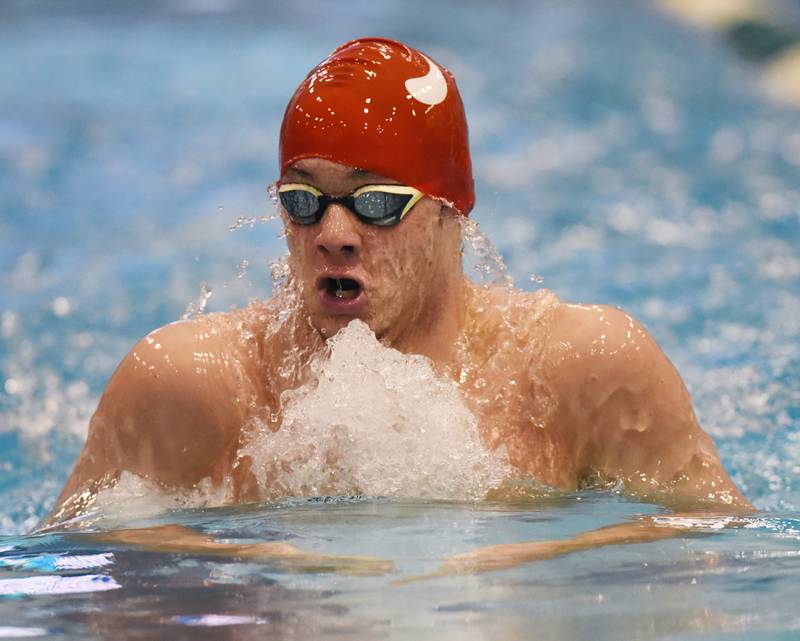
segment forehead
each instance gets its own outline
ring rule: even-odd
[[[354,185],[358,186],[368,184],[400,184],[396,181],[368,171],[321,158],[306,158],[297,161],[287,169],[282,179],[284,182],[293,181],[303,181],[312,182],[319,187],[321,183],[337,185]]]

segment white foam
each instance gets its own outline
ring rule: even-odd
[[[123,472],[115,484],[99,491],[92,501],[88,512],[80,519],[85,524],[110,526],[116,521],[128,522],[133,520],[151,518],[175,509],[210,507],[223,505],[232,501],[232,496],[229,482],[215,488],[210,479],[205,479],[191,489],[183,490],[167,490],[154,482],[129,472]]]
[[[281,401],[283,421],[279,430],[273,431],[262,422],[253,422],[239,456],[252,458],[252,468],[265,496],[355,494],[453,499],[479,499],[509,476],[510,470],[504,450],[488,451],[481,443],[477,419],[468,409],[455,383],[436,375],[428,358],[403,354],[380,343],[365,323],[354,320],[328,342],[329,354],[312,362],[313,381],[283,395]]]

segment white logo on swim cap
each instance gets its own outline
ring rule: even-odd
[[[404,86],[411,96],[424,104],[432,106],[441,103],[445,98],[447,94],[447,84],[444,76],[438,65],[422,54],[421,54],[429,64],[429,71],[425,76],[407,79]]]

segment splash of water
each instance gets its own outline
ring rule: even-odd
[[[277,209],[266,215],[257,216],[247,215],[243,215],[237,216],[235,222],[228,226],[228,231],[233,232],[245,228],[253,229],[259,223],[268,223],[278,219]],[[268,196],[271,202],[276,206],[278,202],[278,193],[276,184],[270,184],[267,189]],[[220,206],[220,212],[225,211]]]
[[[284,393],[282,400],[282,424],[276,432],[263,422],[254,421],[239,456],[249,458],[262,491],[266,496],[335,494],[358,494],[458,499],[479,499],[502,482],[511,473],[504,450],[489,451],[482,445],[476,418],[468,409],[454,382],[437,376],[428,358],[403,354],[380,343],[365,323],[355,320],[327,342],[329,353],[314,359],[312,380],[298,389]]]
[[[462,259],[465,273],[475,284],[501,286],[510,289],[514,286],[513,280],[508,271],[502,256],[492,242],[480,229],[475,221],[464,217],[458,217],[462,230]]]
[[[249,266],[249,260],[245,258],[239,262],[236,278],[241,280],[247,273]]]
[[[268,223],[275,219],[275,216],[238,216],[235,222],[229,226],[228,230],[232,232],[245,228],[253,229],[259,223]]]
[[[198,317],[203,314],[207,306],[209,300],[213,292],[207,282],[203,281],[200,285],[200,291],[199,296],[188,304],[181,316],[181,320],[185,320]]]
[[[107,525],[107,521],[114,520],[126,522],[158,515],[169,510],[188,508],[216,507],[231,502],[232,496],[229,483],[225,482],[217,487],[209,479],[205,479],[191,489],[173,490],[165,490],[158,484],[129,472],[123,472],[115,485],[99,491],[92,505],[92,512]]]
[[[117,479],[101,481],[94,490],[86,489],[70,498],[67,503],[79,507],[74,511],[68,507],[66,512],[72,514],[67,520],[57,522],[57,529],[75,530],[112,529],[129,526],[131,522],[155,517],[174,510],[217,507],[231,503],[234,499],[229,478],[223,478],[223,483],[215,485],[210,478],[204,479],[191,488],[166,488],[148,479],[124,470]],[[38,532],[46,532],[54,526],[45,524]]]

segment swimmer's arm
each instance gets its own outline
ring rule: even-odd
[[[612,545],[624,545],[653,542],[678,537],[716,532],[721,528],[737,528],[744,521],[731,513],[717,514],[692,512],[683,514],[672,514],[660,516],[642,516],[633,521],[612,525],[579,534],[569,539],[534,541],[487,546],[449,557],[441,567],[431,574],[412,578],[411,580],[441,576],[478,573],[508,569],[525,563],[545,560],[574,553]]]
[[[591,307],[564,305],[557,325],[561,343],[570,346],[552,366],[558,374],[559,395],[565,422],[574,427],[575,468],[579,477],[622,481],[627,491],[680,510],[735,511],[752,507],[733,483],[722,466],[711,438],[698,425],[689,394],[676,370],[646,330],[636,321],[618,309],[598,306]]]
[[[136,547],[152,552],[209,556],[272,562],[282,570],[294,572],[330,572],[354,575],[378,575],[392,572],[393,562],[367,556],[329,555],[306,551],[283,541],[256,543],[228,543],[180,525],[165,525],[145,528],[77,535],[82,540],[89,539],[109,543]]]
[[[204,319],[167,325],[152,333],[139,342],[124,359],[110,380],[90,424],[86,444],[46,524],[72,518],[99,488],[116,480],[122,472],[130,472],[171,488],[189,488],[208,476],[215,483],[220,482],[226,460],[234,455],[244,411],[240,378],[211,324]]]

